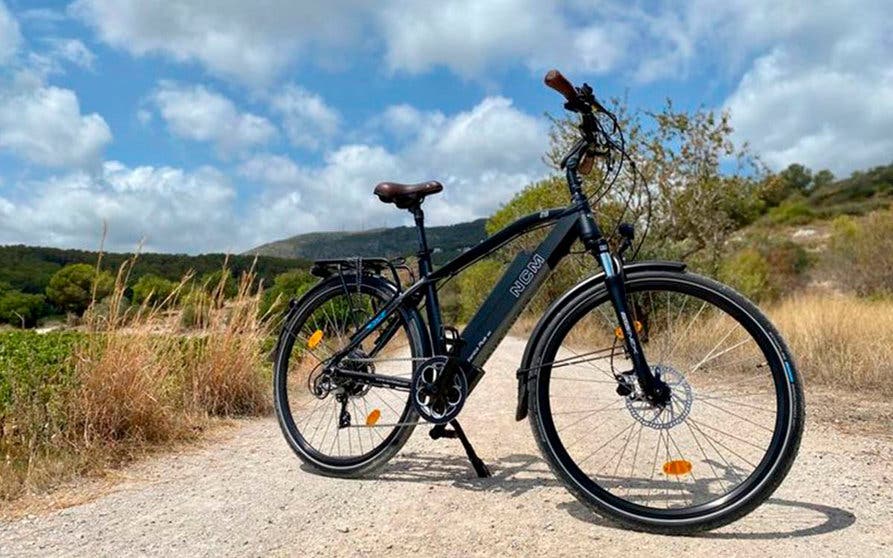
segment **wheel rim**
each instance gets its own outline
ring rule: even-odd
[[[736,303],[719,292],[691,282],[669,279],[662,281],[631,280],[628,287],[638,321],[644,322],[642,340],[652,368],[662,368],[673,387],[672,405],[660,414],[643,403],[634,404],[616,394],[617,382],[606,364],[613,360],[614,370],[631,370],[608,317],[612,311],[605,296],[591,295],[551,333],[548,346],[559,349],[541,359],[554,365],[541,368],[538,386],[539,420],[546,439],[562,468],[580,489],[624,514],[657,519],[678,520],[705,516],[737,504],[757,490],[772,472],[790,432],[790,395],[780,355],[769,334]],[[689,341],[672,337],[683,326]],[[608,346],[592,345],[599,338]],[[656,301],[657,289],[665,299]]]
[[[321,293],[307,305],[308,309],[286,326],[292,334],[285,337],[277,364],[277,396],[279,400],[280,418],[291,440],[305,456],[325,466],[347,468],[364,464],[389,447],[402,430],[413,427],[415,418],[407,394],[387,389],[367,386],[339,384],[322,397],[317,390],[323,380],[322,363],[347,343],[353,333],[376,313],[387,298],[364,284],[360,289],[349,285],[349,296],[341,286]],[[361,371],[411,378],[414,361],[419,360],[406,319],[398,313],[393,319],[398,321],[398,332],[374,358],[369,356],[375,339],[391,324],[392,320],[380,323],[352,357],[349,365]],[[345,409],[350,416],[350,427],[340,428],[342,400],[346,400]]]

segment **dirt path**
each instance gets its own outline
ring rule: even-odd
[[[706,555],[770,556],[801,555],[893,556],[893,530],[889,529],[893,499],[893,442],[854,434],[844,434],[819,420],[810,421],[798,461],[788,479],[770,501],[738,524],[695,538],[668,538],[619,530],[593,515],[557,483],[541,459],[527,423],[513,422],[515,395],[514,370],[524,342],[509,337],[494,355],[480,389],[469,401],[462,421],[479,452],[495,471],[493,479],[475,479],[457,441],[431,441],[421,427],[380,478],[369,480],[335,480],[307,474],[287,447],[273,419],[243,422],[219,443],[177,455],[156,458],[129,468],[126,481],[92,502],[47,514],[0,524],[0,556],[91,555],[370,555],[419,553],[426,556],[495,555],[560,555],[691,552]]]

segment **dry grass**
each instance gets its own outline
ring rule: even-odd
[[[767,312],[788,343],[807,384],[819,384],[845,388],[865,394],[893,394],[893,300],[870,300],[849,296],[831,295],[827,293],[798,294],[769,308]]]
[[[854,393],[885,395],[893,394],[893,300],[863,298],[824,291],[798,293],[763,308],[787,342],[806,384],[811,387],[843,388]],[[671,339],[675,355],[705,355],[728,329],[729,322],[702,316],[699,324],[686,335]],[[584,340],[569,339],[572,346],[585,347],[610,346],[609,329],[606,321],[596,317],[590,320],[577,332]],[[539,317],[526,314],[514,325],[513,334],[528,335]],[[741,361],[754,348],[747,345],[713,363],[723,365],[733,361]],[[658,332],[653,337],[650,349],[660,354],[663,343],[668,341]],[[737,334],[723,345],[730,346],[743,337]],[[663,318],[653,318],[658,326]]]
[[[60,410],[53,415],[62,418],[51,424],[34,426],[42,431],[38,442],[18,443],[6,430],[0,431],[5,455],[0,482],[0,501],[50,487],[76,474],[93,472],[168,443],[193,439],[210,418],[263,414],[270,411],[269,369],[262,350],[269,333],[265,321],[258,317],[259,294],[252,273],[241,277],[236,295],[228,300],[224,295],[228,273],[222,273],[221,284],[213,287],[209,295],[196,297],[204,307],[170,311],[171,302],[191,286],[191,277],[185,277],[176,292],[156,305],[129,306],[124,296],[134,259],[121,266],[112,296],[93,304],[84,317],[86,335],[74,348],[66,365],[72,372],[72,385],[38,404]],[[201,317],[196,325],[184,331],[182,312],[191,311]],[[9,424],[24,424],[30,418],[23,416],[1,417]]]
[[[205,336],[191,346],[183,373],[184,381],[184,393],[190,406],[197,411],[220,416],[264,414],[271,409],[270,392],[266,369],[262,356],[262,346],[269,333],[267,324],[258,319],[259,293],[252,291],[253,276],[248,275],[241,277],[236,296],[228,305],[223,298],[225,273],[224,278],[216,288],[208,301],[209,308],[199,314],[208,317],[200,326]]]

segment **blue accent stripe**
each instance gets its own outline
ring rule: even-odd
[[[383,320],[385,316],[385,312],[383,311],[380,313],[375,317],[367,324],[366,329],[369,330],[375,327]]]
[[[612,259],[609,253],[601,252],[599,256],[603,268],[607,277],[613,277],[616,272],[615,272]]]
[[[783,362],[787,377],[790,383],[794,383],[794,378],[792,368],[789,362],[785,360],[784,362]]]

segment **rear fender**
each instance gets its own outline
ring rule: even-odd
[[[516,412],[516,420],[523,420],[528,415],[528,372],[532,364],[535,349],[542,335],[563,306],[580,294],[586,291],[604,283],[605,278],[604,271],[580,282],[565,293],[551,304],[539,321],[529,337],[521,363],[516,375],[518,379],[518,402]],[[668,271],[683,272],[686,267],[684,263],[668,261],[653,260],[624,264],[623,269],[624,276],[629,276],[646,272],[657,271]]]

